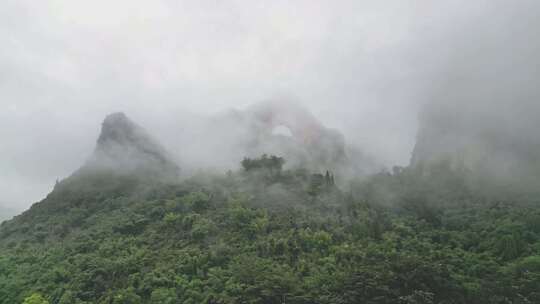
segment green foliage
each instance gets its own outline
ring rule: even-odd
[[[285,161],[282,157],[278,157],[273,155],[269,157],[269,156],[265,154],[258,158],[254,159],[248,158],[244,158],[241,163],[241,164],[245,171],[248,171],[260,169],[264,169],[269,170],[275,172],[280,172],[285,162]]]
[[[173,304],[178,303],[178,298],[176,294],[176,290],[173,288],[158,288],[154,290],[153,290],[150,297],[150,303],[155,304]]]
[[[140,296],[136,294],[135,290],[131,287],[129,288],[117,291],[113,297],[113,299],[112,304],[138,304],[142,303],[141,297]]]
[[[407,304],[430,304],[434,303],[434,297],[433,293],[422,291],[417,291],[414,291],[414,293],[408,296],[401,297],[400,299],[402,303]]]
[[[32,294],[32,295],[24,299],[25,300],[21,303],[24,304],[48,304],[50,303],[39,294]]]
[[[148,184],[128,177],[108,176],[78,176],[60,183],[49,196],[26,212],[0,226],[0,303],[73,303],[77,304],[98,303],[341,303],[443,303],[540,303],[540,232],[537,221],[540,209],[536,201],[510,200],[481,195],[469,182],[468,173],[442,165],[431,168],[395,168],[392,173],[383,172],[356,183],[345,193],[336,186],[332,174],[312,174],[304,170],[283,170],[281,161],[265,156],[243,163],[244,171],[218,176],[201,176],[173,185],[156,183]]]

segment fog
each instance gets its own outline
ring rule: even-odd
[[[122,111],[160,141],[184,165],[201,157],[201,163],[224,152],[199,143],[221,141],[229,131],[225,128],[214,134],[207,130],[212,121],[231,111],[247,111],[251,105],[270,100],[296,103],[307,109],[324,127],[340,131],[347,142],[385,166],[409,164],[419,128],[418,113],[436,112],[446,118],[473,113],[471,121],[501,119],[511,125],[526,113],[527,119],[509,134],[521,134],[526,142],[530,136],[537,108],[539,25],[534,19],[540,5],[534,0],[506,1],[499,0],[457,1],[192,1],[50,1],[4,0],[0,12],[0,33],[3,38],[0,53],[0,205],[23,209],[47,195],[57,179],[66,177],[82,165],[93,152],[103,119],[112,112]],[[420,126],[429,127],[428,119],[420,119]]]
[[[486,7],[485,11],[492,18],[485,18],[467,26],[467,31],[462,31],[460,39],[456,40],[454,49],[446,51],[445,67],[435,74],[421,110],[419,134],[413,157],[413,163],[443,158],[450,158],[477,172],[481,171],[492,179],[518,184],[523,188],[537,188],[540,175],[540,138],[537,133],[540,128],[540,92],[538,88],[540,77],[538,50],[540,50],[540,21],[536,18],[540,6],[531,2],[518,1],[511,6],[505,6],[501,3]],[[496,14],[497,10],[505,7],[505,14]]]

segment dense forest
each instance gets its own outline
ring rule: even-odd
[[[540,195],[530,192],[517,196],[509,190],[492,188],[467,170],[442,162],[433,165],[393,169],[343,185],[338,183],[340,176],[333,172],[310,172],[304,169],[284,170],[284,158],[265,155],[254,159],[244,159],[239,170],[218,174],[200,173],[180,183],[172,183],[103,171],[81,171],[60,182],[46,198],[12,220],[2,223],[0,230],[0,303],[115,303],[422,303],[540,303]]]
[[[540,0],[278,1],[148,1],[0,0],[0,291],[0,304],[540,304]]]

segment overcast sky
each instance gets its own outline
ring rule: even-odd
[[[159,138],[173,140],[176,130],[170,129],[191,115],[211,115],[230,108],[242,109],[252,103],[271,98],[286,98],[305,104],[325,125],[341,130],[349,142],[354,143],[387,165],[408,163],[417,133],[417,116],[421,104],[428,102],[434,77],[444,72],[463,46],[463,37],[477,30],[476,39],[492,24],[504,26],[522,13],[539,9],[534,0],[461,0],[443,1],[423,0],[279,1],[236,1],[48,0],[3,0],[0,6],[0,170],[0,204],[25,208],[44,197],[51,189],[56,179],[65,177],[79,167],[92,152],[102,119],[110,112],[122,111]]]

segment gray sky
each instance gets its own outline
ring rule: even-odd
[[[280,1],[232,1],[52,0],[48,1],[4,0],[0,6],[0,137],[0,204],[25,208],[44,197],[51,189],[56,179],[65,177],[79,167],[92,152],[102,119],[110,112],[123,111],[135,121],[165,141],[172,141],[177,127],[191,115],[203,116],[218,113],[232,107],[242,109],[252,103],[271,98],[288,98],[303,104],[328,126],[340,129],[347,139],[388,165],[408,163],[415,139],[419,107],[430,97],[433,78],[445,71],[448,62],[453,62],[463,42],[462,36],[471,31],[490,31],[483,28],[477,29],[476,24],[505,24],[513,13],[538,8],[532,0],[462,0],[442,1],[422,0]]]

